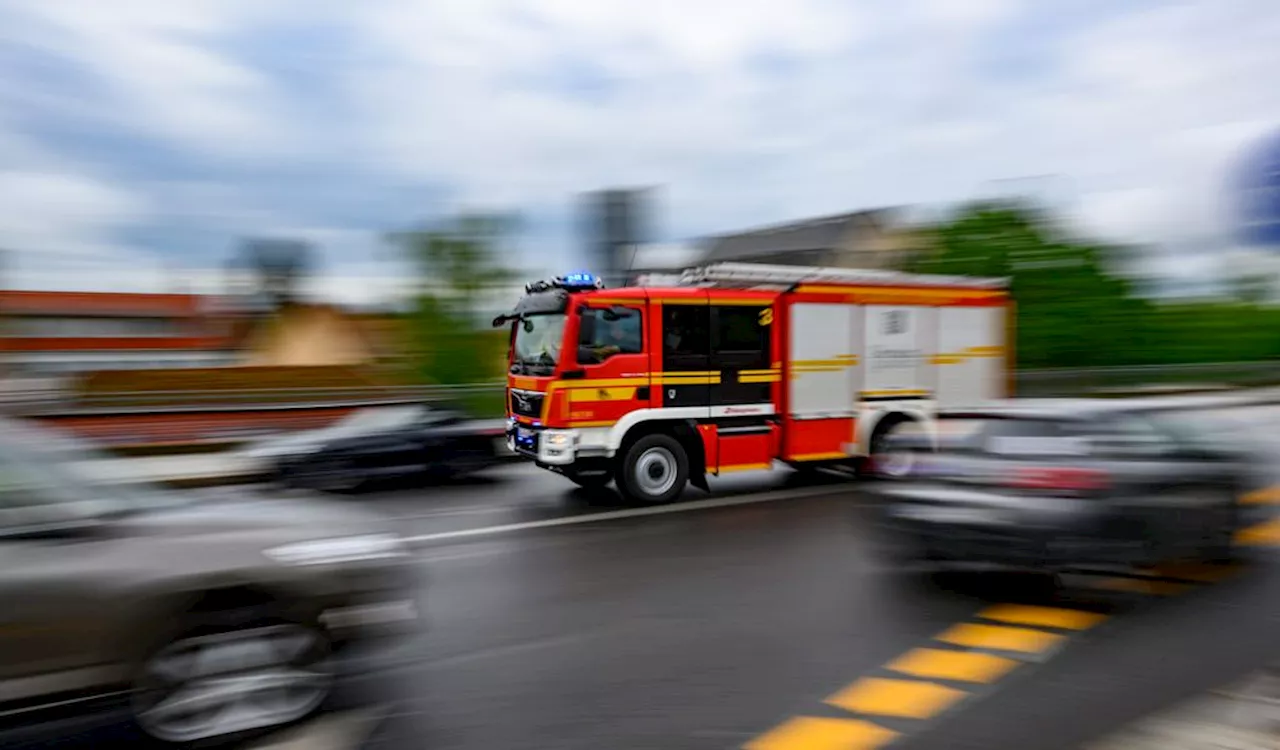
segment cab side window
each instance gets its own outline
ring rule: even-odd
[[[771,331],[765,316],[769,308],[742,306],[713,306],[713,330],[712,349],[722,359],[721,366],[732,365],[745,368],[767,368],[770,364],[770,343]]]
[[[629,308],[618,311],[588,308],[584,310],[581,317],[577,359],[580,364],[598,364],[618,354],[638,354],[643,352],[643,323],[641,310]]]
[[[710,331],[710,314],[707,305],[665,305],[662,311],[663,341],[663,369],[669,371],[705,371],[709,369]]]

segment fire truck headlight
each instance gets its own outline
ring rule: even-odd
[[[572,435],[568,433],[557,433],[549,432],[544,434],[544,439],[547,446],[559,448],[566,447],[572,444]]]

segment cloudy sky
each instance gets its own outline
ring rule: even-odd
[[[515,209],[527,218],[518,245],[521,265],[556,272],[581,264],[573,200],[580,191],[616,185],[660,185],[658,240],[669,241],[824,213],[897,204],[935,205],[1014,188],[1035,190],[1069,213],[1079,227],[1111,239],[1150,242],[1160,248],[1155,267],[1185,277],[1206,273],[1233,249],[1223,185],[1246,149],[1280,126],[1280,5],[1273,0],[1026,0],[789,0],[345,0],[0,0],[0,239],[12,285],[50,288],[154,288],[175,275],[207,282],[243,234],[310,237],[324,250],[318,292],[353,302],[392,293],[398,268],[379,238],[383,232],[464,207]]]

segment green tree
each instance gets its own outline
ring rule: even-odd
[[[509,284],[519,277],[507,243],[518,224],[514,216],[488,213],[471,213],[389,235],[388,239],[410,261],[416,273],[417,287],[409,331],[417,377],[425,382],[439,384],[464,384],[488,381],[497,376],[498,352],[493,344],[493,332],[480,327],[484,301],[493,288]]]
[[[1234,298],[1245,304],[1256,305],[1264,303],[1270,298],[1274,281],[1273,277],[1267,274],[1259,273],[1244,273],[1238,275],[1231,280],[1232,291]]]
[[[1010,202],[969,205],[933,231],[932,252],[915,259],[910,270],[914,272],[1008,278],[1017,304],[1017,350],[1019,368],[1078,367],[1141,363],[1154,347],[1151,304],[1131,294],[1127,281],[1106,273],[1104,261],[1111,249],[1070,240],[1034,211]]]

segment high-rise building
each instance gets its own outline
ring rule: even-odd
[[[647,189],[609,189],[586,194],[584,202],[584,222],[587,256],[592,272],[604,279],[609,286],[616,286],[624,283],[637,246],[649,240],[645,205],[651,191]]]

